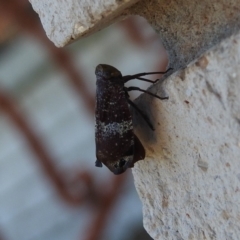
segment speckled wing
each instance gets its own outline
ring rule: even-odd
[[[133,131],[132,118],[126,98],[125,93],[123,90],[123,86],[119,84],[114,84],[98,81],[97,83],[96,106],[96,110],[95,114],[96,120],[95,130],[96,150],[96,155],[97,159],[104,163],[112,159],[118,159],[126,155],[126,154],[133,145],[134,143],[134,136]]]

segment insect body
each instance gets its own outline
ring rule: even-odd
[[[137,110],[152,130],[154,129],[147,116],[129,99],[128,91],[136,90],[144,92],[160,99],[168,99],[168,97],[164,97],[162,98],[150,92],[141,89],[137,87],[125,87],[124,85],[128,80],[137,79],[153,83],[157,81],[153,81],[140,77],[148,74],[167,73],[170,69],[165,72],[141,73],[134,75],[122,76],[121,72],[109,65],[101,64],[96,67],[95,73],[97,78],[96,101],[96,110],[95,115],[96,121],[95,130],[96,152],[96,157],[97,159],[95,165],[98,167],[102,167],[102,163],[108,167],[114,174],[120,174],[126,171],[126,169],[134,166],[134,163],[145,158],[145,151],[139,139],[134,133],[133,129],[132,116],[128,105],[130,105]]]

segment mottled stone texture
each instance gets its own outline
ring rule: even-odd
[[[165,90],[169,96],[169,101],[162,101],[143,95],[137,101],[140,107],[145,108],[150,115],[156,129],[155,133],[151,131],[135,112],[136,131],[147,151],[147,158],[135,164],[133,173],[137,190],[143,204],[143,211],[144,225],[149,234],[155,239],[229,239],[239,239],[240,233],[240,94],[240,33],[226,40],[181,71],[168,78],[165,83]],[[154,91],[161,86],[157,85]]]
[[[62,47],[79,38],[80,37],[88,35],[101,29],[120,18],[122,13],[124,9],[130,6],[139,0],[88,0],[90,1],[82,0],[29,0],[31,3],[34,9],[39,15],[41,21],[48,37],[58,47]]]
[[[153,27],[160,35],[164,45],[168,52],[171,66],[174,66],[175,71],[180,68],[185,66],[198,57],[205,51],[227,37],[240,30],[240,0],[216,0],[212,1],[206,0],[197,1],[187,0],[150,0],[146,1],[130,0],[121,1],[117,0],[95,0],[91,1],[77,0],[29,0],[32,4],[34,9],[39,15],[47,35],[56,46],[62,47],[79,38],[93,33],[128,15],[139,15],[145,17]]]
[[[197,58],[205,51],[227,37],[240,30],[240,0],[216,0],[212,1],[206,0],[197,1],[187,0],[150,0],[146,1],[140,1],[130,8],[126,13],[140,15],[146,18],[155,30],[159,33],[165,47],[169,53],[170,63],[174,68],[176,70],[181,67],[185,67],[190,62]]]

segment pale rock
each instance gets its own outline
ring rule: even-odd
[[[40,19],[48,37],[57,47],[62,47],[80,37],[81,36],[85,36],[97,31],[110,24],[119,17],[121,12],[126,8],[137,2],[137,0],[90,0],[92,1],[84,0],[29,0],[31,3],[34,9],[39,15]]]
[[[229,38],[205,54],[195,62],[191,63],[187,68],[172,75],[165,82],[165,91],[169,96],[169,100],[161,101],[143,94],[137,101],[138,105],[150,115],[156,129],[153,133],[138,114],[134,113],[134,118],[137,134],[145,146],[147,153],[146,159],[135,164],[133,171],[135,185],[143,205],[143,216],[144,226],[153,239],[223,239],[239,239],[240,233],[240,94],[240,34]],[[160,83],[151,88],[161,94]]]

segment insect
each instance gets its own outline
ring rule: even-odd
[[[168,97],[160,97],[148,91],[135,87],[125,87],[124,84],[132,79],[136,79],[153,83],[157,82],[159,79],[152,81],[141,77],[143,76],[153,74],[164,74],[171,70],[171,68],[164,72],[157,72],[141,73],[133,75],[122,76],[121,72],[112,66],[104,64],[99,64],[96,68],[95,72],[97,80],[96,96],[95,123],[96,161],[94,166],[101,167],[103,163],[111,171],[115,174],[120,174],[126,171],[127,168],[132,168],[136,162],[145,158],[145,151],[143,145],[134,133],[133,128],[132,116],[130,110],[129,105],[133,107],[141,116],[152,130],[155,130],[149,119],[140,108],[129,99],[128,91],[138,90],[160,99],[168,99]]]

